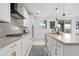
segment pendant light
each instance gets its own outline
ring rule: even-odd
[[[58,8],[56,8],[56,20],[59,20],[57,18]]]
[[[65,11],[65,7],[63,2],[63,16],[66,16]]]

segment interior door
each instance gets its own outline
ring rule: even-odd
[[[46,20],[40,19],[36,19],[34,23],[34,39],[39,40],[44,40],[45,38],[45,34],[47,33],[47,29],[46,26],[47,28]]]

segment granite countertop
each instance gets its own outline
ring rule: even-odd
[[[21,39],[22,38],[27,37],[28,34],[25,34],[19,37],[7,37],[5,36],[0,38],[0,49],[8,45]]]
[[[62,43],[68,45],[79,45],[79,35],[66,34],[60,35],[55,34],[54,36],[53,34],[49,34],[47,35]]]

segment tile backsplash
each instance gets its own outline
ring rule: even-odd
[[[22,31],[16,24],[16,19],[12,17],[11,18],[11,23],[0,23],[0,37],[5,36],[7,34],[11,34],[18,33],[22,33]]]
[[[7,34],[8,26],[7,28],[8,24],[6,23],[0,23],[0,37],[6,35]]]

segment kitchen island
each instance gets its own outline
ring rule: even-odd
[[[59,34],[60,35],[56,34],[47,34],[46,44],[47,48],[48,51],[50,55],[55,56],[79,56],[79,36],[78,35],[64,34],[63,35]]]

